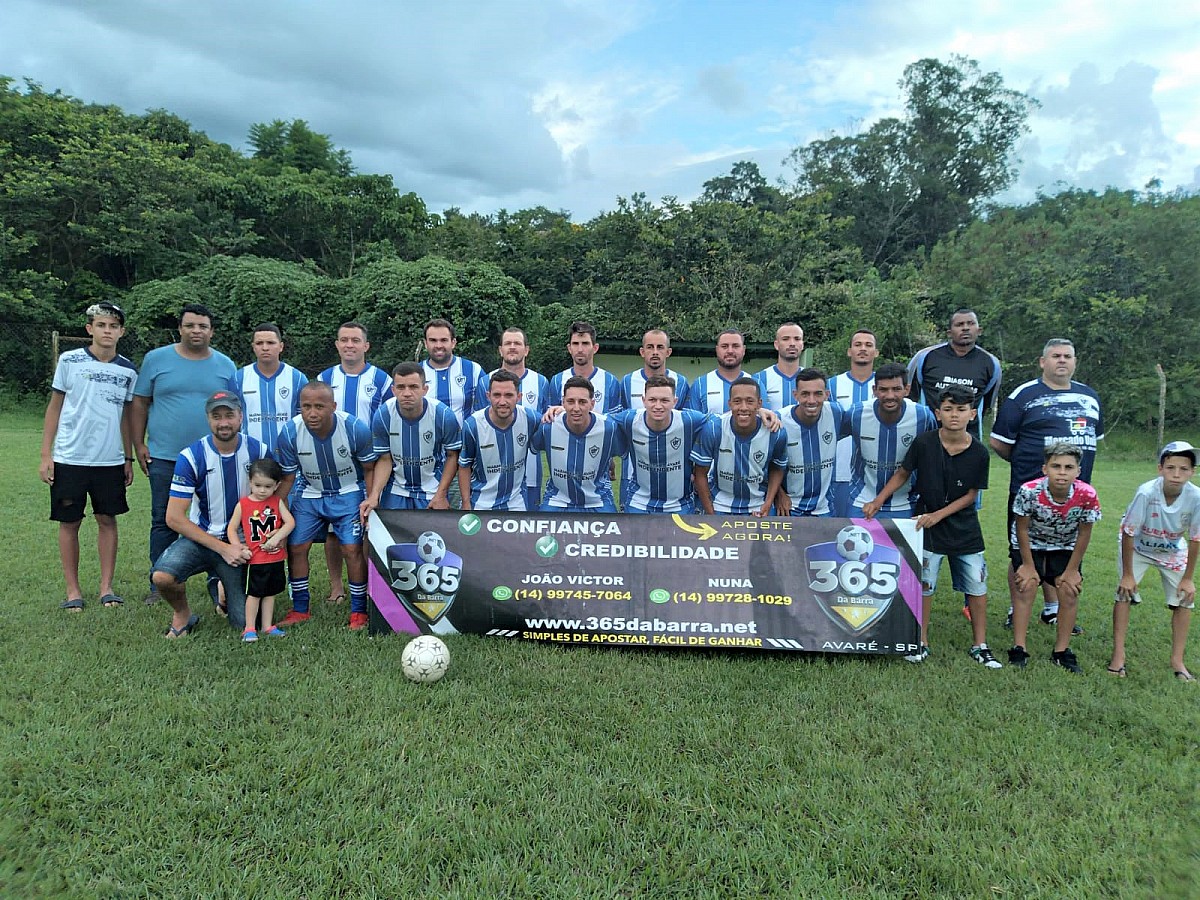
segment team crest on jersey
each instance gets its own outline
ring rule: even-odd
[[[670,445],[673,450],[678,450],[682,443],[682,439],[678,436],[674,436],[670,441]]]
[[[431,625],[444,617],[456,599],[462,573],[463,559],[448,549],[442,537],[437,532],[427,531],[418,536],[415,543],[395,544],[387,549],[388,575],[393,592],[414,617]]]
[[[906,434],[901,437],[900,442],[904,447],[908,447],[912,442],[914,436]]]
[[[516,435],[516,440],[519,446],[524,447],[527,441],[527,437],[524,433]]]
[[[820,608],[833,622],[852,635],[859,635],[876,623],[887,613],[899,592],[899,578],[903,563],[900,552],[896,548],[877,544],[869,531],[861,525],[855,524],[841,528],[834,541],[812,545],[805,549],[805,561],[810,594]]]
[[[589,455],[593,458],[597,457],[600,451],[600,447],[594,445],[589,448]]]
[[[525,398],[526,404],[531,406],[535,405],[536,397],[534,391],[530,391],[525,394]]]
[[[279,395],[281,399],[287,399],[290,395],[290,388],[285,386],[279,388]]]
[[[1072,419],[1070,425],[1070,430],[1072,434],[1086,434],[1088,430],[1088,421],[1086,417],[1079,416]]]
[[[367,384],[364,389],[364,392],[368,397],[373,395],[376,391],[376,387],[372,384]]]
[[[430,429],[430,431],[425,431],[422,435],[423,441],[428,442],[432,441],[433,437],[433,433]]]
[[[823,443],[828,444],[832,443],[834,436],[832,431],[826,431],[822,433],[822,439]]]
[[[604,395],[602,391],[598,390],[594,392],[594,401],[596,405],[600,405],[603,403]]]
[[[337,450],[339,456],[346,458],[349,456],[350,452],[349,448],[345,444],[339,446]]]
[[[466,382],[466,376],[460,375],[456,377],[455,381],[458,387],[463,387]]]
[[[753,455],[753,459],[757,464],[761,464],[766,458],[766,454],[762,451],[756,451]]]

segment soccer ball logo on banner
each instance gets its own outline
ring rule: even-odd
[[[411,543],[392,544],[387,550],[388,580],[393,592],[413,615],[426,623],[433,624],[445,616],[456,598],[462,575],[463,559],[448,548],[443,537],[435,531],[424,531]]]
[[[832,541],[811,545],[804,550],[810,595],[829,618],[849,633],[859,635],[881,619],[886,613],[899,593],[899,581],[903,559],[897,547],[878,543],[887,532],[876,529],[879,540],[865,525],[851,524],[840,529]]]

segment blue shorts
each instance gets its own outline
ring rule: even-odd
[[[537,511],[540,507],[541,503],[542,493],[540,486],[526,485],[523,490],[525,501],[525,507],[526,511]]]
[[[423,510],[428,508],[428,502],[425,500],[418,500],[414,498],[387,492],[382,495],[379,504],[377,508],[391,510]]]
[[[288,545],[300,545],[310,543],[328,530],[333,532],[339,542],[344,545],[362,544],[363,534],[359,506],[364,497],[360,491],[355,493],[316,498],[298,498],[291,509],[297,525],[289,536]]]
[[[623,512],[631,514],[654,514],[669,515],[673,514],[684,515],[692,515],[696,514],[697,510],[694,499],[690,498],[682,501],[680,510],[671,512],[663,511],[651,511],[626,504],[623,507]]]
[[[985,596],[987,592],[987,568],[984,553],[961,554],[947,555],[925,552],[923,556],[921,577],[923,596],[930,596],[935,592],[942,560],[949,558],[952,577],[953,589],[968,596]]]
[[[881,510],[875,514],[875,518],[913,518],[914,511],[911,506],[906,509],[890,512],[886,510]],[[851,505],[847,517],[852,518],[864,518],[862,506]]]

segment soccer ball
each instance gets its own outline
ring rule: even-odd
[[[419,535],[416,544],[418,554],[424,562],[436,565],[442,561],[446,554],[447,550],[444,540],[437,532],[427,531]]]
[[[874,547],[873,540],[869,532],[860,525],[849,525],[839,531],[835,543],[838,552],[844,559],[863,562],[872,554]]]
[[[441,679],[448,669],[450,658],[448,649],[442,640],[432,635],[421,635],[410,641],[404,648],[401,659],[402,672],[409,680],[419,683],[432,683]]]

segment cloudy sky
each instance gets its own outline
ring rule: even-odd
[[[898,80],[908,62],[963,53],[1042,103],[1020,152],[1021,183],[1005,198],[1019,202],[1061,187],[1141,189],[1155,177],[1167,189],[1200,190],[1200,0],[1150,4],[1143,0],[824,0],[340,0],[5,0],[0,33],[0,74],[32,80],[87,101],[116,104],[132,112],[165,107],[212,137],[243,149],[251,123],[300,118],[350,151],[357,171],[391,174],[401,191],[415,191],[435,213],[451,206],[482,212],[544,205],[586,220],[634,192],[691,199],[739,159],[753,159],[771,181],[786,173],[781,161],[793,147],[836,133],[851,133],[900,110]]]

